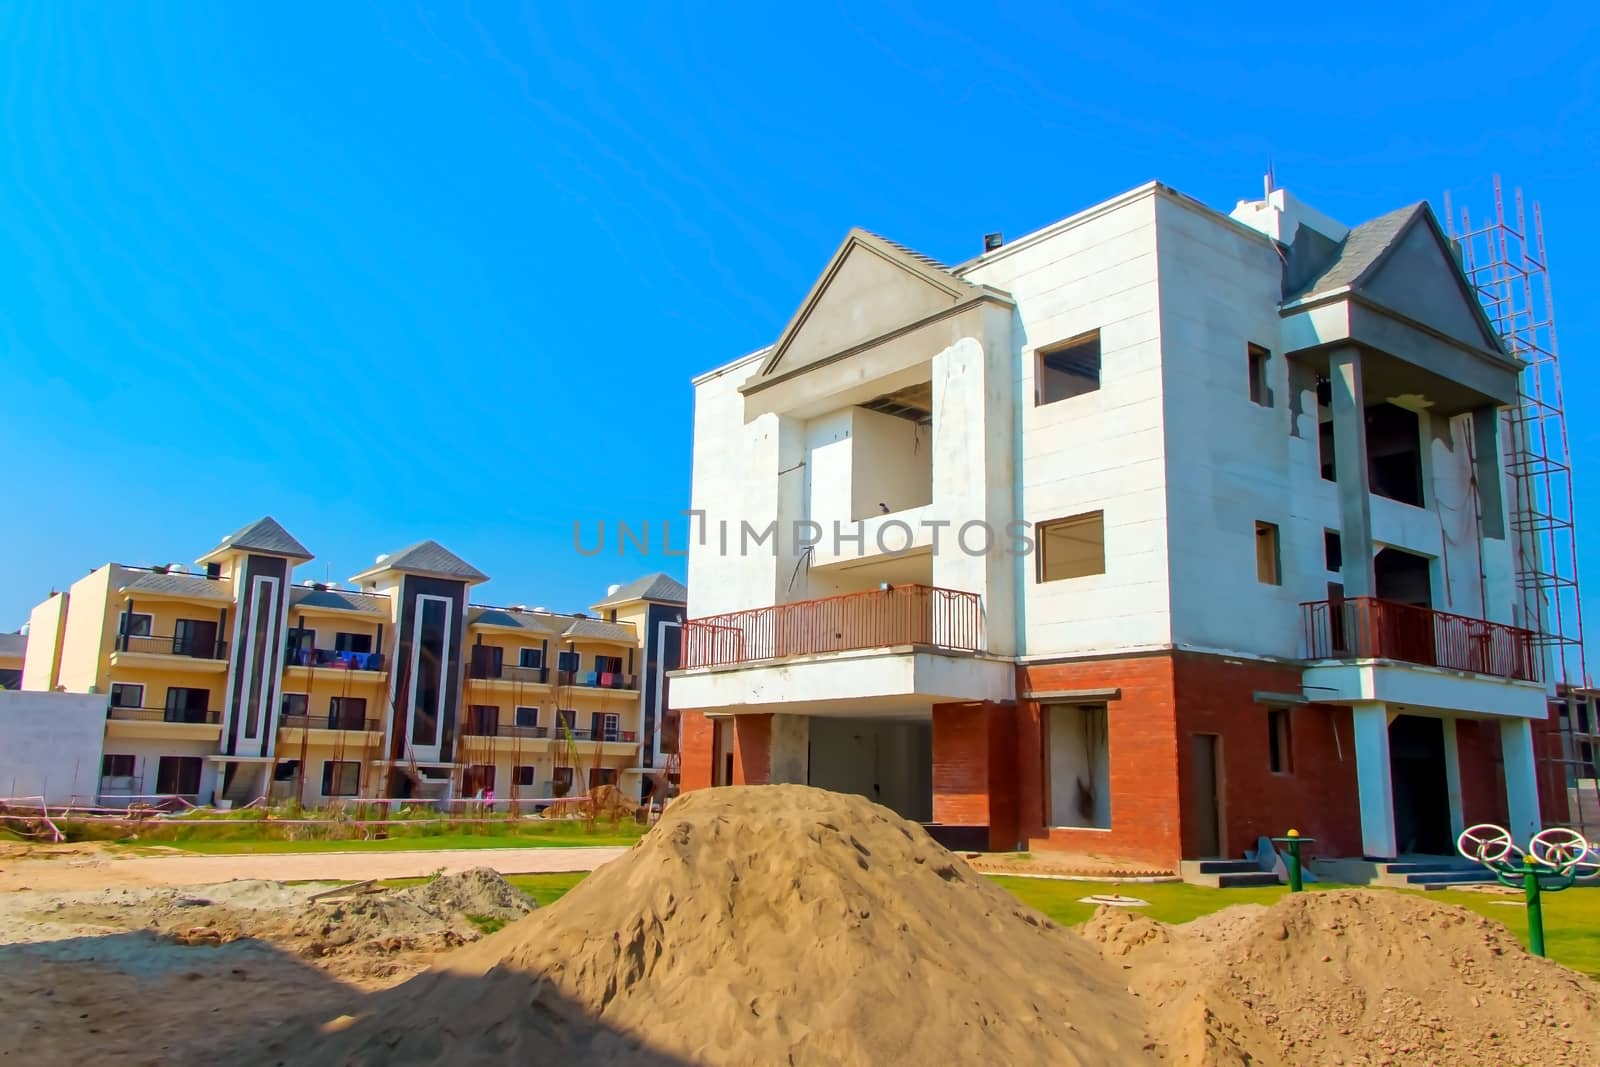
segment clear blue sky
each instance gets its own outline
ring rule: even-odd
[[[0,266],[0,561],[0,629],[15,627],[35,601],[101,563],[191,560],[230,529],[270,512],[319,555],[309,572],[346,579],[383,551],[433,536],[494,577],[482,598],[579,609],[617,582],[682,560],[577,556],[572,521],[674,518],[689,498],[691,376],[772,340],[850,225],[864,225],[949,262],[975,255],[986,230],[1019,235],[1154,177],[1221,208],[1258,193],[1269,156],[1282,186],[1349,223],[1449,189],[1481,209],[1496,170],[1543,200],[1571,405],[1594,396],[1600,367],[1599,250],[1600,33],[1589,5],[1425,8],[1351,3],[1298,24],[1293,4],[1140,14],[1140,5],[949,4],[943,14],[839,4],[757,10],[761,5],[147,4],[7,3],[0,11]],[[1600,530],[1600,419],[1573,419],[1582,524]],[[1582,563],[1595,591],[1600,555],[1587,549]]]

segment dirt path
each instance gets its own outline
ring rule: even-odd
[[[590,871],[626,852],[626,847],[576,847],[494,848],[454,850],[376,851],[287,854],[199,855],[178,853],[156,856],[126,856],[101,850],[63,851],[47,857],[0,857],[0,891],[28,889],[66,891],[113,887],[206,885],[238,879],[285,881],[327,880],[336,881],[421,877],[442,869],[453,874],[476,867],[490,867],[504,875]]]

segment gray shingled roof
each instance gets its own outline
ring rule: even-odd
[[[0,656],[11,657],[20,657],[25,655],[28,640],[27,635],[19,633],[0,634]]]
[[[576,639],[590,638],[635,643],[638,639],[632,627],[621,624],[586,618],[572,619],[571,625],[562,633],[563,638]]]
[[[478,582],[487,580],[487,576],[435,541],[424,540],[383,557],[379,562],[358,577],[390,570]]]
[[[350,611],[387,617],[392,611],[387,597],[341,590],[308,588],[303,586],[296,586],[291,590],[290,607],[315,608]]]
[[[514,628],[544,635],[560,634],[571,621],[569,617],[546,612],[524,612],[492,607],[470,606],[468,616],[468,624]]]
[[[268,553],[304,560],[313,558],[312,553],[292,536],[273,517],[265,516],[225,537],[209,555],[225,549],[238,549]]]
[[[121,587],[123,592],[130,594],[160,595],[223,602],[232,602],[233,598],[232,584],[223,579],[209,579],[196,575],[148,572],[139,572]]]
[[[634,580],[622,586],[616,591],[597,603],[595,607],[605,607],[637,600],[645,600],[681,604],[687,601],[687,589],[684,584],[664,573],[658,572]]]
[[[1333,260],[1298,291],[1286,297],[1286,302],[1358,285],[1417,216],[1428,211],[1426,202],[1418,202],[1383,215],[1354,227],[1340,244]]]

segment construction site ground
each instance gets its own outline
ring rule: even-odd
[[[503,897],[512,886],[547,904],[584,879],[584,873],[628,851],[620,848],[552,848],[213,856],[88,845],[46,846],[0,845],[0,994],[11,1008],[0,1016],[0,1063],[56,1063],[87,1055],[111,1055],[130,1063],[193,1063],[216,1049],[222,1032],[231,1046],[267,1035],[286,1019],[311,1011],[328,1020],[362,1012],[372,993],[400,984],[517,915]],[[1081,925],[1096,909],[1082,898],[1125,894],[1148,904],[1129,912],[1168,922],[1185,922],[1231,905],[1262,906],[1283,898],[1283,889],[1211,890],[1180,884],[1066,881],[990,876],[1015,897],[1062,924]],[[1600,974],[1600,888],[1584,888],[1546,897],[1552,956],[1575,969]],[[1459,904],[1500,921],[1521,940],[1526,935],[1519,894],[1451,890],[1426,899]],[[439,871],[473,870],[455,881],[444,906],[395,896],[415,889],[351,892],[338,884],[419,879]],[[483,867],[511,875],[506,884]]]
[[[0,845],[0,893],[25,889],[68,892],[108,887],[140,887],[200,885],[243,879],[286,881],[349,881],[421,877],[442,870],[451,873],[487,866],[505,875],[589,871],[627,851],[623,846],[542,847],[444,850],[439,849],[207,855],[160,847],[134,849],[88,843],[51,846]]]

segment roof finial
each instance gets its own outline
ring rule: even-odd
[[[1269,154],[1268,166],[1264,178],[1264,194],[1266,198],[1270,198],[1271,193],[1275,190],[1275,176],[1273,163]]]

